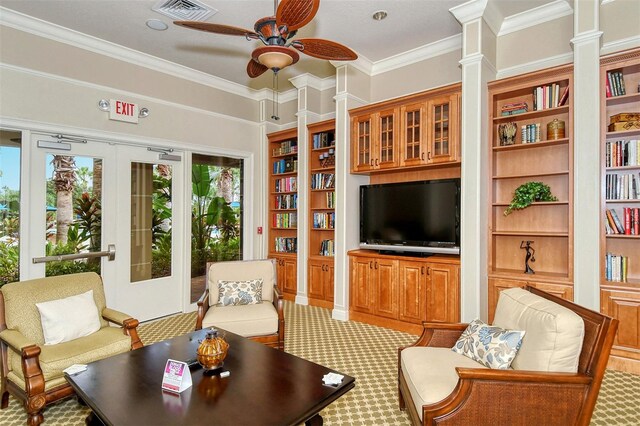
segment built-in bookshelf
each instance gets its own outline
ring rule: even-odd
[[[308,297],[311,304],[327,307],[333,307],[334,280],[335,226],[335,185],[336,181],[335,166],[335,120],[328,120],[308,126],[309,160],[308,164],[309,168],[309,233],[308,242],[309,246],[308,257]]]
[[[601,248],[601,308],[603,313],[619,319],[620,323],[610,358],[609,367],[633,372],[640,373],[640,290],[640,174],[640,48],[601,58],[600,84],[601,96]]]
[[[284,293],[285,298],[292,300],[295,296],[297,288],[296,282],[297,276],[297,253],[298,241],[297,234],[298,212],[298,150],[297,133],[296,129],[292,129],[274,133],[268,135],[269,153],[269,229],[268,236],[269,246],[268,251],[269,257],[276,260],[279,287]]]
[[[573,110],[572,103],[573,75],[571,66],[562,66],[489,83],[490,148],[489,266],[489,319],[492,320],[499,292],[505,288],[528,285],[535,286],[568,299],[573,299],[573,205],[572,201],[573,183]],[[505,214],[517,188],[529,182],[540,182],[548,186],[556,200],[535,202],[527,208]],[[526,273],[525,262],[527,256],[533,273]],[[526,249],[528,241],[530,249]]]

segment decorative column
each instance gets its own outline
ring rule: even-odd
[[[335,187],[336,199],[335,256],[334,260],[335,282],[334,307],[331,318],[345,321],[349,319],[349,286],[350,278],[347,252],[359,247],[359,213],[356,202],[359,198],[359,186],[368,183],[368,177],[350,174],[350,123],[348,110],[365,104],[365,101],[349,93],[347,89],[349,65],[338,65],[336,69],[336,96],[334,97],[336,105],[336,128],[335,132],[336,144],[336,171],[336,182]]]
[[[600,224],[600,119],[599,110],[601,91],[599,87],[599,58],[602,33],[599,29],[599,0],[574,0],[574,37],[571,41],[574,52],[574,91],[573,95],[574,127],[574,159],[573,163],[574,183],[573,206],[574,246],[574,298],[575,302],[586,307],[599,311],[600,261]]]
[[[488,194],[489,158],[488,121],[488,94],[487,83],[495,79],[496,71],[494,66],[495,60],[496,31],[490,28],[484,16],[487,8],[487,0],[479,0],[465,3],[449,10],[463,26],[463,50],[461,62],[462,73],[461,180],[462,191],[461,198],[461,271],[460,277],[461,289],[461,321],[468,322],[479,317],[487,320],[488,304],[487,264],[488,260]]]

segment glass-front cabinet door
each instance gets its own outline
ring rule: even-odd
[[[429,143],[428,162],[435,163],[455,161],[457,156],[456,148],[457,144],[458,126],[458,94],[452,94],[433,99],[428,102],[429,126]]]
[[[401,107],[402,125],[402,139],[401,143],[402,151],[402,157],[401,166],[410,166],[426,164],[428,155],[426,143],[425,130],[426,123],[425,103],[423,102],[407,105]]]
[[[394,167],[398,166],[399,162],[398,147],[398,127],[397,108],[382,111],[375,114],[375,120],[377,128],[376,136],[378,149],[377,150],[377,156],[374,160],[374,167],[382,169]]]
[[[373,129],[372,122],[372,115],[369,114],[361,116],[355,117],[352,120],[352,132],[355,137],[356,142],[353,146],[353,159],[352,172],[361,172],[371,170],[374,168],[375,157],[374,152],[374,141],[372,133]]]

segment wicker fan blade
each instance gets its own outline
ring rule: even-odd
[[[276,17],[276,22],[278,26],[287,25],[289,32],[294,31],[302,27],[311,21],[318,11],[320,0],[282,0],[277,8]]]
[[[245,36],[255,38],[259,37],[254,31],[245,29],[243,28],[226,25],[194,21],[174,21],[174,24],[192,29],[219,34],[237,36]]]
[[[338,43],[329,40],[309,38],[305,39],[299,39],[290,45],[301,52],[313,57],[321,59],[342,61],[353,60],[358,58],[357,54],[347,47]]]
[[[255,78],[261,75],[266,71],[269,69],[267,67],[252,59],[251,58],[247,66],[247,73],[251,78]]]

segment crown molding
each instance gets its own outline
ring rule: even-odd
[[[331,76],[326,78],[320,78],[314,75],[309,73],[305,73],[295,77],[290,78],[289,80],[293,86],[297,89],[304,87],[310,87],[319,91],[323,91],[328,89],[335,88],[336,84],[335,76]]]
[[[617,0],[601,0],[601,5],[604,5],[610,3],[612,3]]]
[[[504,17],[498,8],[495,2],[489,1],[487,4],[483,14],[483,18],[493,33],[493,34],[497,35],[499,32],[504,21]]]
[[[554,20],[573,14],[573,10],[569,4],[564,0],[556,0],[556,1],[513,15],[506,17],[503,22],[499,32],[497,35],[501,36]]]
[[[0,5],[0,24],[35,35],[66,44],[146,68],[227,92],[254,100],[261,99],[260,91],[184,66],[138,51],[100,39],[2,7]]]
[[[496,74],[496,79],[500,79],[527,73],[543,69],[566,64],[573,63],[573,52],[566,53],[557,55],[547,58],[518,65],[511,67],[500,69]]]
[[[587,43],[585,42],[597,41],[600,39],[604,32],[595,30],[591,30],[579,34],[571,39],[570,42],[573,45]]]
[[[479,63],[487,67],[494,75],[498,73],[494,65],[487,59],[486,55],[479,53],[473,53],[475,54],[465,56],[458,62],[463,66],[465,66]]]
[[[208,110],[177,103],[137,93],[75,79],[17,66],[0,62],[0,71],[5,70],[10,70],[46,79],[53,80],[81,87],[125,97],[133,97],[142,101],[145,101],[198,113],[210,116],[243,123],[253,125],[259,124],[257,122]]]
[[[341,61],[329,61],[335,68],[339,68],[341,66],[348,65],[369,76],[371,76],[373,71],[373,67],[374,63],[366,57],[360,55],[356,60],[347,62]]]
[[[459,22],[463,25],[466,23],[482,17],[487,6],[488,0],[470,0],[470,1],[454,7],[449,10]]]
[[[462,49],[462,34],[460,33],[432,43],[427,44],[411,50],[390,57],[373,63],[370,75],[373,76],[400,68],[454,51]]]
[[[635,48],[640,46],[640,36],[633,36],[628,38],[627,38],[604,43],[601,49],[601,55],[603,55],[621,51],[630,49]]]
[[[294,88],[284,92],[279,92],[277,96],[278,98],[278,104],[289,102],[297,99],[297,89]],[[257,101],[268,100],[270,101],[273,100],[274,94],[274,90],[267,88],[263,88],[265,89],[256,90],[256,94],[253,99]]]

